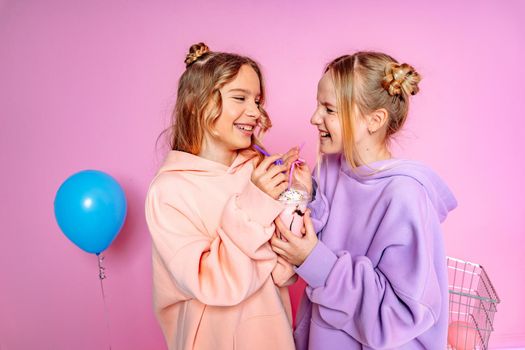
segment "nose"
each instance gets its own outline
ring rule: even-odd
[[[321,125],[322,123],[322,117],[321,117],[319,112],[319,108],[317,108],[314,112],[310,120],[310,123],[313,125]]]
[[[249,105],[246,109],[246,113],[247,115],[256,119],[260,118],[261,112],[258,104],[254,102],[251,103],[249,103]]]

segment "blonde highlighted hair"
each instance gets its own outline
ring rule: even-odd
[[[207,45],[202,42],[191,46],[185,60],[186,69],[179,80],[178,87],[177,100],[172,114],[171,125],[165,132],[169,132],[170,148],[174,150],[196,154],[200,153],[205,131],[215,135],[214,125],[222,112],[222,98],[219,90],[226,84],[235,79],[241,67],[245,65],[250,66],[257,74],[260,84],[260,99],[259,107],[261,115],[259,122],[260,128],[257,136],[252,135],[252,146],[256,144],[261,146],[259,139],[271,126],[271,121],[263,106],[265,99],[264,83],[261,71],[257,63],[249,57],[241,56],[236,54],[210,51]]]
[[[376,110],[383,108],[388,112],[388,119],[385,140],[385,144],[388,145],[390,137],[402,128],[406,120],[409,108],[409,97],[415,95],[419,90],[418,84],[422,78],[414,68],[406,63],[402,64],[390,56],[383,53],[373,52],[358,52],[352,55],[347,55],[337,58],[328,64],[325,71],[331,74],[335,88],[338,114],[342,128],[344,154],[347,162],[352,168],[356,168],[359,155],[355,153],[355,143],[353,135],[355,113],[359,116],[364,116]]]

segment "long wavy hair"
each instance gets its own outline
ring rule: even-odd
[[[261,115],[259,122],[259,129],[256,135],[252,134],[252,146],[256,144],[261,147],[260,139],[271,126],[271,120],[263,107],[265,100],[265,93],[263,77],[258,64],[250,58],[231,53],[215,52],[210,51],[204,43],[200,43],[191,46],[185,61],[186,69],[179,80],[176,104],[172,114],[170,126],[168,130],[171,149],[196,154],[200,153],[205,131],[216,135],[214,127],[216,121],[222,113],[222,98],[219,90],[226,84],[235,79],[241,67],[247,64],[255,71],[259,79],[260,85],[260,99],[259,108]]]

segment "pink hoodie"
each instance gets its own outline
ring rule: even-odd
[[[150,186],[146,201],[146,217],[153,242],[153,265],[154,309],[165,336],[169,349],[270,349],[279,350],[294,349],[291,324],[291,309],[287,286],[296,280],[292,267],[274,254],[268,242],[274,232],[273,221],[283,208],[279,202],[273,199],[256,187],[250,180],[256,158],[254,151],[241,151],[230,167],[185,152],[171,151]]]

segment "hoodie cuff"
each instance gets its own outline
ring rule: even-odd
[[[331,271],[337,260],[337,256],[322,242],[318,241],[316,245],[305,261],[300,266],[295,269],[298,275],[302,277],[309,286],[313,288],[323,287]]]
[[[250,219],[264,226],[270,226],[278,215],[280,214],[284,207],[279,201],[275,200],[261,190],[250,180],[244,190],[237,197],[237,205],[241,210],[247,214]]]

